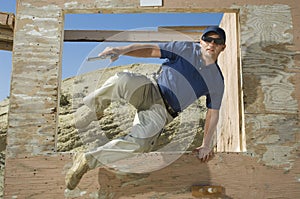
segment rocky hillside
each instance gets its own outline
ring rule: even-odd
[[[5,155],[6,141],[7,123],[7,116],[9,100],[7,99],[3,100],[5,101],[0,102],[0,198],[2,198],[3,188],[3,179],[4,171]]]
[[[129,132],[134,118],[135,110],[133,107],[125,102],[113,102],[109,108],[105,111],[104,116],[101,120],[92,122],[90,125],[83,129],[77,130],[74,125],[74,113],[78,107],[82,106],[82,98],[102,84],[106,80],[117,72],[125,70],[141,73],[146,75],[157,71],[159,65],[137,64],[103,69],[63,80],[59,112],[59,124],[57,138],[57,151],[61,152],[70,151],[83,151],[92,149],[105,143],[112,139],[123,135]],[[168,150],[190,150],[201,144],[202,138],[202,131],[204,123],[205,111],[204,100],[200,99],[186,110],[177,118],[167,126],[160,138],[156,149],[163,149],[167,146]],[[7,114],[9,101],[7,100],[0,103],[0,180],[0,197],[3,190],[3,178],[5,154],[5,143],[7,128]]]

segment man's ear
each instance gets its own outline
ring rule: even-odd
[[[226,45],[224,45],[221,51],[224,51],[226,47]]]
[[[199,45],[202,49],[202,42],[200,40]]]

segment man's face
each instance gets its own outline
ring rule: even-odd
[[[201,38],[200,42],[202,49],[201,48],[203,56],[207,56],[213,59],[217,59],[218,55],[225,49],[226,45],[219,40],[221,40],[219,35],[213,32],[211,32],[207,34],[203,40]]]

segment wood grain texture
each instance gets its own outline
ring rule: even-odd
[[[0,50],[5,50],[12,51],[13,43],[13,35],[14,29],[15,17],[13,13],[8,13],[0,12]]]
[[[0,49],[3,50],[12,51],[13,47],[13,42],[6,42],[0,41]]]
[[[196,158],[191,155],[184,155],[172,164],[160,170],[147,174],[135,174],[129,175],[119,174],[115,174],[104,170],[99,173],[99,182],[101,186],[99,197],[106,193],[105,198],[139,198],[143,199],[156,197],[173,198],[180,198],[184,199],[191,198],[191,186],[196,184],[199,185],[219,185],[225,187],[225,195],[219,198],[249,199],[258,198],[293,198],[298,196],[300,192],[298,183],[292,176],[299,171],[299,160],[295,162],[294,169],[287,173],[283,172],[280,168],[275,169],[264,166],[256,161],[257,159],[239,154],[223,154],[219,153],[208,164],[201,164]]]
[[[22,157],[42,153],[52,153],[55,149],[55,133],[57,128],[58,100],[61,75],[61,69],[60,71],[61,61],[60,57],[62,38],[62,17],[61,10],[50,5],[40,8],[29,7],[29,4],[23,4],[18,1],[17,12],[19,12],[15,29],[14,40],[13,63],[11,82],[10,111],[8,120],[10,124],[7,137],[7,156],[18,156]]]
[[[249,5],[241,9],[241,34],[242,58],[245,111],[245,121],[247,140],[247,146],[248,152],[260,158],[265,164],[273,166],[286,164],[286,168],[292,167],[294,159],[297,158],[294,153],[299,147],[299,136],[296,135],[299,133],[298,100],[294,93],[298,86],[292,81],[297,73],[300,65],[295,65],[295,51],[289,49],[289,45],[293,45],[293,35],[291,34],[292,22],[291,8],[289,6],[277,5],[251,6]],[[285,19],[288,23],[282,23]]]
[[[243,74],[245,77],[243,82],[244,86],[245,101],[246,105],[245,110],[246,113],[282,113],[293,114],[297,113],[298,107],[297,101],[292,95],[295,88],[290,79],[296,74],[288,70],[294,68],[293,57],[294,53],[287,49],[287,45],[292,43],[293,36],[289,33],[292,26],[291,12],[289,6],[251,6],[249,5],[241,9],[241,44],[243,48],[242,56]]]
[[[218,185],[225,188],[225,195],[219,198],[251,199],[254,198],[295,198],[300,195],[299,182],[300,175],[296,179],[295,176],[300,169],[299,160],[294,162],[294,168],[288,172],[284,172],[280,167],[276,168],[271,168],[257,162],[257,159],[243,154],[223,154],[219,153],[209,162],[205,164],[200,162],[196,157],[191,154],[185,154],[168,166],[154,172],[137,174],[131,173],[122,173],[107,169],[100,168],[88,172],[74,191],[65,191],[64,176],[71,163],[71,154],[65,154],[22,158],[8,158],[6,162],[7,166],[5,184],[5,189],[4,198],[58,198],[101,198],[105,199],[116,198],[137,198],[141,199],[146,198],[158,198],[162,197],[167,199],[176,198],[187,199],[192,197],[191,189],[192,185]],[[155,153],[150,153],[139,157],[135,162],[153,162],[150,164],[158,164],[157,158],[159,154]],[[177,154],[164,154],[167,159]],[[147,168],[148,164],[138,164]],[[127,164],[134,163],[128,160]]]
[[[16,159],[7,159],[6,164],[6,173],[4,198],[11,198],[15,197],[20,198],[47,198],[51,199],[56,198],[58,199],[63,198],[80,198],[85,198],[89,195],[97,195],[97,189],[99,189],[97,181],[97,170],[92,171],[85,176],[84,175],[83,182],[79,187],[85,191],[75,191],[71,193],[65,190],[65,184],[64,180],[67,169],[72,165],[72,156],[69,154],[63,154],[57,155],[53,154],[48,156],[27,157]]]
[[[8,29],[12,30],[14,29],[15,17],[14,13],[0,12],[0,31],[3,27],[3,29]]]
[[[64,41],[69,42],[127,42],[157,42],[180,41],[199,41],[200,37],[200,32],[185,32],[168,29],[157,31],[148,31],[138,30],[139,31],[130,30],[123,31],[109,30],[65,30]]]
[[[221,27],[225,30],[226,34],[226,47],[219,57],[218,62],[222,71],[224,78],[225,89],[221,107],[220,112],[220,116],[217,131],[217,150],[221,152],[227,151],[234,152],[246,151],[246,140],[244,131],[243,104],[243,100],[241,90],[242,86],[240,77],[241,73],[240,69],[239,50],[239,45],[238,26],[237,15],[234,13],[225,13],[220,24]]]

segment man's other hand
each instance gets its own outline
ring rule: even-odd
[[[209,147],[201,146],[193,150],[193,152],[202,163],[207,162],[213,158],[214,154],[213,149]]]

